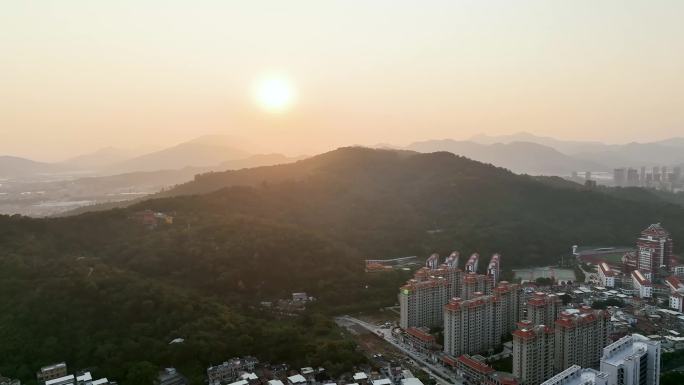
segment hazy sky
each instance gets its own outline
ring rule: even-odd
[[[345,144],[406,143],[427,138],[466,138],[477,133],[502,134],[523,131],[563,138],[602,140],[611,142],[646,141],[684,134],[684,0],[650,0],[430,1],[366,0],[182,1],[2,0],[0,14],[0,154],[27,156],[41,160],[56,160],[110,145],[121,147],[167,146],[204,134],[223,133],[245,137],[270,149],[296,153],[310,153]],[[274,71],[285,75],[296,88],[297,99],[290,109],[279,113],[266,113],[253,102],[251,87],[258,78]]]

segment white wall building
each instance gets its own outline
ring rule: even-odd
[[[653,289],[651,283],[642,272],[638,270],[634,270],[631,274],[632,280],[633,285],[636,292],[640,298],[651,298]]]
[[[651,340],[639,334],[628,335],[604,348],[601,360],[600,367],[601,372],[608,373],[609,382],[605,385],[659,385],[661,349],[659,342]]]
[[[602,286],[607,287],[615,287],[615,280],[617,273],[608,266],[608,264],[604,262],[599,264],[598,275]]]
[[[601,372],[588,368],[582,368],[578,365],[574,365],[557,374],[540,385],[608,385],[608,373]]]

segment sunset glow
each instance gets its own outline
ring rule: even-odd
[[[259,80],[254,87],[254,98],[257,104],[263,109],[268,112],[275,113],[280,113],[284,112],[290,108],[296,99],[296,94],[295,89],[291,82],[286,77],[279,75],[269,75]]]

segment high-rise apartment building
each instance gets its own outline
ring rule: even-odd
[[[473,273],[467,273],[463,279],[463,286],[462,291],[460,297],[464,299],[470,299],[475,297],[477,295],[474,293],[481,293],[487,295],[491,294],[494,283],[490,276]]]
[[[607,373],[609,378],[607,385],[659,385],[661,349],[659,342],[651,340],[639,334],[635,334],[626,336],[604,348],[600,363],[601,372]]]
[[[400,327],[404,329],[411,327],[418,327],[422,326],[431,327],[441,326],[443,322],[443,312],[442,308],[449,295],[450,286],[444,277],[430,276],[423,280],[412,279],[405,285],[400,288],[400,292],[398,297],[400,306]]]
[[[494,288],[493,295],[486,295],[480,292],[476,293],[474,298],[470,299],[453,298],[444,308],[444,352],[454,358],[462,354],[472,354],[486,352],[500,344],[503,336],[514,330],[520,301],[520,289],[518,285],[514,285],[504,281],[500,286]]]
[[[479,254],[477,253],[473,253],[468,260],[465,265],[465,271],[468,273],[477,273],[479,260]]]
[[[519,329],[513,332],[513,373],[520,381],[521,385],[536,385],[553,376],[555,372],[553,362],[555,340],[554,331],[551,327],[544,325],[533,325],[528,321],[521,321],[519,324]]]
[[[501,343],[501,336],[495,334],[495,304],[494,297],[490,295],[482,295],[472,299],[464,300],[457,298],[452,299],[444,308],[444,352],[452,357],[456,357],[465,354],[473,354],[486,352]]]
[[[487,276],[489,276],[493,282],[494,286],[499,281],[500,275],[500,255],[498,254],[494,254],[491,258],[487,270]]]
[[[548,294],[540,292],[536,292],[527,302],[527,320],[531,321],[532,325],[543,325],[552,326],[557,318],[562,308],[562,302],[561,298],[554,294]]]
[[[516,329],[516,325],[519,320],[520,309],[522,306],[522,294],[520,286],[515,284],[511,284],[506,281],[501,281],[498,286],[491,290],[497,303],[495,307],[496,327],[495,332],[502,336],[509,334]]]
[[[597,368],[599,367],[602,350],[608,343],[608,326],[609,316],[604,310],[594,310],[588,307],[577,309],[564,310],[554,324],[555,334],[555,371],[562,371],[573,365],[579,365],[583,367]]]
[[[673,242],[668,231],[663,228],[659,223],[651,225],[643,231],[637,241],[637,268],[646,274],[656,274],[661,267],[669,268],[673,250]]]

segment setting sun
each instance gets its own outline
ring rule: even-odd
[[[254,88],[254,98],[256,102],[260,107],[269,112],[282,112],[288,110],[292,105],[296,98],[296,94],[295,89],[290,80],[283,76],[277,75],[272,75],[261,78],[257,81]]]

